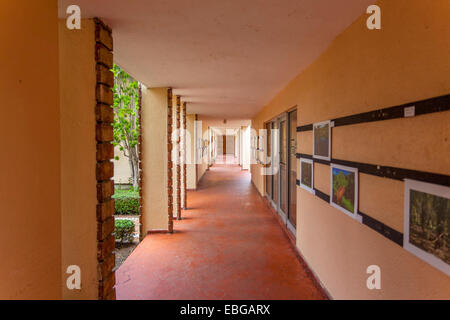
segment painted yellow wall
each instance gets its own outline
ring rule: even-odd
[[[366,15],[362,16],[337,38],[321,57],[300,74],[266,106],[253,120],[253,128],[262,128],[264,122],[292,107],[298,105],[298,125],[302,125],[447,94],[450,92],[450,41],[450,25],[448,21],[450,2],[446,0],[425,1],[417,0],[378,1],[382,11],[382,31],[371,31],[366,28]],[[338,210],[302,189],[297,188],[297,246],[321,281],[335,299],[419,299],[450,299],[450,281],[449,277],[367,227],[349,218]],[[332,156],[336,158],[427,171],[450,175],[450,111],[424,116],[334,128],[332,134]],[[403,182],[360,174],[360,210],[403,233]],[[373,264],[380,266],[382,273],[382,290],[367,290],[366,285],[366,267]],[[330,194],[330,167],[315,163],[315,187]],[[312,154],[312,132],[298,133],[298,152]],[[259,191],[264,194],[264,177],[259,174],[260,165],[252,165],[252,178]]]
[[[75,31],[67,29],[65,20],[59,20],[59,29],[60,98],[61,126],[61,204],[62,226],[62,280],[64,284],[68,276],[65,272],[69,265],[78,265],[81,269],[81,290],[68,290],[63,284],[63,299],[96,299],[98,295],[97,262],[96,182],[95,165],[96,144],[95,131],[95,118],[94,114],[96,102],[95,91],[96,84],[95,53],[95,29],[93,20],[82,20],[82,30]]]
[[[0,2],[0,38],[4,47],[0,51],[0,61],[2,61],[2,76],[0,80],[2,103],[2,123],[0,127],[3,155],[0,159],[2,174],[0,181],[0,194],[2,225],[0,241],[3,245],[1,252],[2,260],[0,264],[0,299],[61,299],[61,240],[60,193],[60,143],[58,65],[58,37],[57,0],[32,1],[24,0],[7,0]]]
[[[142,189],[144,202],[143,203],[142,218],[143,232],[146,233],[150,230],[168,230],[168,195],[167,191],[168,173],[167,123],[168,115],[168,109],[167,105],[168,97],[168,88],[158,88],[144,89],[142,90],[142,125],[141,129],[142,141],[143,186]]]
[[[187,166],[187,189],[190,190],[196,189],[196,176],[195,153],[195,142],[194,144],[195,132],[194,126],[195,120],[195,114],[187,114],[186,120],[187,130],[187,152],[186,156]]]

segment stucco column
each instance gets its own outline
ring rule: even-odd
[[[196,136],[195,129],[195,114],[186,115],[186,190],[196,190],[196,173],[195,154],[196,150],[195,147],[195,140]]]
[[[143,202],[142,209],[142,229],[143,233],[161,232],[173,232],[172,211],[172,159],[171,155],[172,147],[171,137],[172,131],[172,94],[171,89],[165,88],[153,88],[149,89],[143,88],[142,93],[141,127],[142,153],[142,198]]]
[[[63,284],[66,279],[66,268],[70,265],[78,265],[82,272],[80,290],[69,290],[64,284],[62,288],[63,299],[115,299],[115,275],[113,271],[115,260],[114,252],[115,240],[112,234],[114,230],[114,202],[111,198],[114,192],[114,164],[110,161],[114,156],[112,123],[113,119],[113,93],[111,89],[114,85],[114,76],[110,70],[113,64],[113,49],[112,30],[97,19],[82,20],[83,28],[75,32],[66,28],[65,20],[59,20],[60,99],[61,117],[61,174],[62,258]]]
[[[185,209],[187,208],[187,178],[186,151],[186,133],[187,129],[186,118],[186,102],[183,103],[182,112],[182,123],[183,127],[182,134],[182,208]]]

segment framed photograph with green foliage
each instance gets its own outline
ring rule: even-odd
[[[361,217],[358,213],[358,169],[334,164],[331,164],[331,187],[330,204],[351,217],[361,222],[362,221]]]
[[[450,276],[450,188],[445,186],[438,185],[412,180],[405,179],[404,214],[404,248],[441,271]]]
[[[319,159],[327,160],[330,161],[331,157],[331,121],[326,121],[322,122],[313,124],[313,157]]]
[[[312,160],[303,158],[300,158],[300,187],[314,194],[315,194],[314,187],[314,164]]]

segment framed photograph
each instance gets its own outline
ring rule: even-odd
[[[412,180],[405,179],[404,214],[404,248],[413,254],[450,276],[450,188],[445,186],[438,185]]]
[[[331,182],[330,191],[331,189],[330,202],[331,206],[336,208],[353,218],[361,222],[363,218],[358,213],[358,169],[334,164],[331,164]]]
[[[330,161],[331,157],[331,121],[324,121],[326,122],[315,123],[313,126],[313,157],[316,158]]]
[[[314,185],[314,164],[312,160],[308,159],[300,158],[300,187],[314,194],[315,194]]]

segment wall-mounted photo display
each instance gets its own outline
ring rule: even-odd
[[[404,216],[404,248],[413,254],[450,276],[450,188],[445,186],[438,185],[412,180],[405,179]]]
[[[326,160],[330,161],[331,157],[331,121],[324,121],[326,122],[315,123],[313,126],[313,154],[314,158]]]
[[[300,187],[314,194],[315,194],[314,187],[314,165],[312,160],[308,159],[300,158]]]
[[[330,199],[330,204],[351,217],[361,222],[363,218],[358,213],[358,169],[334,164],[331,164],[331,184],[330,188],[331,192]]]

